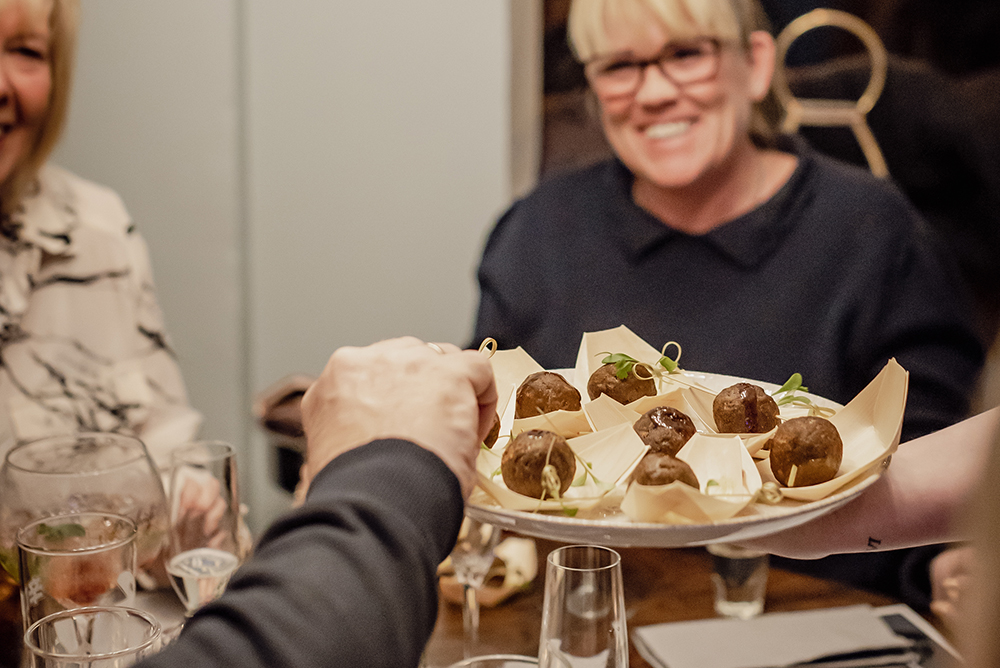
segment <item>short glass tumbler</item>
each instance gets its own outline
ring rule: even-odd
[[[135,609],[120,607],[88,607],[53,614],[35,623],[25,632],[25,644],[29,652],[31,668],[124,668],[159,650],[160,626],[150,614]]]
[[[765,552],[754,550],[731,544],[720,543],[707,546],[707,550],[711,556],[713,568],[712,577],[715,592],[714,605],[716,612],[721,616],[742,619],[750,619],[763,612],[769,567],[769,555]]]
[[[600,666],[604,668],[626,668],[628,664],[628,643],[620,555],[613,550],[601,546],[579,545],[560,548],[550,553],[547,565],[538,664],[542,668],[570,668],[576,666]]]
[[[537,658],[517,655],[505,654],[494,654],[468,658],[453,664],[448,668],[532,668],[537,666],[538,662]]]
[[[90,606],[133,605],[136,591],[136,524],[130,519],[120,515],[104,513],[80,513],[50,517],[31,522],[17,533],[22,611],[25,628],[51,614],[65,610]]]

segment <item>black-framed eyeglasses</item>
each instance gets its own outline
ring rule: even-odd
[[[585,71],[593,89],[598,97],[609,98],[633,96],[640,87],[647,69],[651,65],[656,65],[663,75],[677,85],[682,86],[707,81],[714,78],[719,71],[721,44],[716,38],[697,38],[690,40],[668,43],[654,58],[642,59],[623,53],[597,57],[585,62]]]

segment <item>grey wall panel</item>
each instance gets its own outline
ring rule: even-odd
[[[464,344],[470,335],[476,302],[474,271],[487,229],[509,202],[514,182],[520,190],[531,180],[533,156],[512,157],[512,145],[531,154],[532,113],[511,114],[512,98],[539,104],[531,86],[511,86],[512,66],[519,77],[539,75],[537,45],[512,54],[512,33],[539,29],[539,0],[399,2],[395,0],[340,1],[318,0],[173,0],[87,0],[84,5],[75,97],[59,163],[118,190],[150,244],[160,296],[194,405],[206,415],[204,435],[233,441],[240,449],[256,529],[288,502],[270,484],[266,444],[249,419],[251,396],[288,372],[319,372],[333,348],[404,334]]]
[[[243,439],[246,411],[241,377],[243,360],[240,269],[239,166],[236,24],[234,1],[174,0],[170,2],[87,0],[83,5],[76,84],[67,131],[55,160],[86,177],[117,189],[150,246],[160,298],[193,402],[205,415],[204,434],[238,442]]]

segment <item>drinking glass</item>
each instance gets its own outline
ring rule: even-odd
[[[52,614],[34,623],[27,631],[24,639],[30,655],[32,668],[123,668],[159,650],[160,626],[149,613],[125,607],[87,607]]]
[[[199,607],[221,595],[239,563],[239,501],[237,485],[236,458],[234,447],[221,441],[202,441],[183,446],[171,452],[170,512],[171,555],[167,563],[167,573],[175,591],[190,615]]]
[[[42,439],[18,446],[9,451],[0,470],[0,564],[18,581],[18,560],[15,539],[18,530],[36,519],[57,515],[90,512],[111,513],[126,516],[136,524],[137,568],[142,569],[152,566],[162,555],[168,528],[167,504],[162,481],[144,445],[137,438],[111,433],[81,433]]]
[[[715,592],[714,605],[717,615],[741,619],[750,619],[763,612],[769,567],[769,553],[731,544],[719,543],[707,545],[707,550],[712,558],[713,572],[711,576]]]
[[[17,537],[21,591],[22,616],[25,629],[44,617],[63,610],[99,605],[133,605],[136,591],[136,528],[134,522],[124,516],[98,513],[82,513],[74,515],[63,515],[37,520],[19,530]]]
[[[468,658],[451,665],[449,668],[533,668],[538,666],[538,661],[536,657],[531,657],[507,654],[494,654]]]
[[[479,610],[477,591],[482,586],[495,558],[494,551],[502,532],[500,528],[468,517],[464,517],[457,542],[450,555],[456,578],[463,587],[463,595],[464,657],[468,658],[472,656],[478,642]]]
[[[601,546],[577,545],[559,548],[550,553],[547,563],[539,652],[539,668],[570,668],[575,667],[628,668],[628,645],[620,555],[613,550]]]

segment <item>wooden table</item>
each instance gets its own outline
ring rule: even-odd
[[[628,548],[621,549],[627,622],[630,629],[649,624],[710,618],[714,616],[710,557],[703,548],[666,549]],[[562,543],[538,540],[539,574],[529,590],[492,609],[483,608],[481,612],[479,654],[506,653],[536,656],[538,649],[546,555]],[[844,584],[772,568],[769,574],[764,612],[792,611],[857,604],[886,605],[897,602],[889,597],[856,589]],[[425,654],[429,665],[435,668],[446,666],[462,658],[463,624],[460,606],[442,600],[436,626]],[[650,664],[644,660],[630,642],[630,668],[649,668]]]

